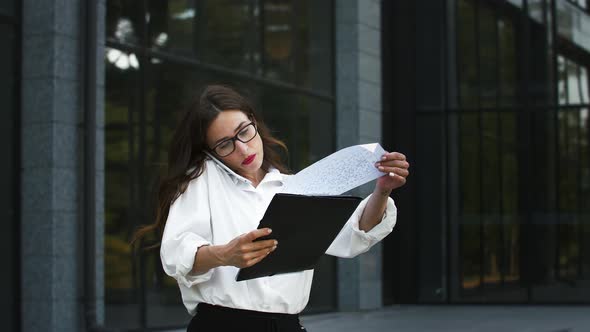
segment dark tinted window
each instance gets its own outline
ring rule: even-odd
[[[0,102],[2,106],[0,125],[0,147],[4,155],[3,161],[0,165],[0,220],[2,220],[3,229],[0,241],[0,258],[7,270],[0,276],[0,291],[3,295],[0,300],[0,317],[6,329],[12,331],[17,329],[19,316],[18,312],[20,292],[18,287],[19,269],[18,261],[19,257],[19,213],[18,208],[19,204],[17,186],[20,179],[18,169],[19,149],[17,113],[17,90],[15,86],[15,70],[16,66],[14,52],[17,47],[15,29],[13,25],[0,24],[0,44],[4,48],[0,55]],[[12,1],[5,1],[1,3],[4,8],[12,8]]]
[[[140,225],[152,222],[154,209],[153,194],[158,174],[167,161],[167,150],[178,115],[190,96],[209,83],[222,83],[232,85],[252,99],[266,122],[279,139],[283,139],[289,148],[289,164],[295,172],[334,151],[334,105],[332,87],[332,6],[330,1],[205,1],[107,1],[107,26],[105,118],[106,161],[105,272],[106,316],[107,326],[125,328],[185,326],[190,318],[182,304],[177,284],[162,271],[158,249],[133,255],[128,245],[131,234]],[[312,311],[336,309],[335,258],[325,257],[316,272],[316,285],[307,308]]]
[[[516,7],[473,0],[459,0],[457,6],[457,46],[459,98],[457,144],[460,169],[458,173],[460,215],[457,235],[459,243],[454,283],[458,289],[454,301],[476,301],[587,302],[587,287],[582,285],[569,290],[558,280],[576,281],[586,278],[590,259],[585,243],[590,240],[585,209],[588,192],[586,177],[588,170],[588,72],[587,54],[581,57],[580,50],[572,51],[571,45],[563,48],[574,57],[550,53],[547,29],[537,21],[521,15]],[[551,80],[553,59],[557,68],[557,77]],[[557,20],[567,19],[558,15]]]
[[[0,0],[0,14],[13,15],[14,13],[15,3],[14,5],[14,0]]]

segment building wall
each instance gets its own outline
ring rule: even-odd
[[[80,1],[68,0],[52,2],[27,0],[23,2],[22,32],[22,124],[20,129],[22,146],[21,169],[21,287],[22,299],[21,306],[23,331],[80,331],[86,325],[83,299],[87,298],[84,282],[89,276],[85,274],[84,233],[91,228],[101,229],[102,208],[97,209],[98,216],[88,219],[84,217],[84,188],[96,188],[97,205],[102,203],[103,157],[100,112],[94,113],[96,126],[91,132],[84,131],[85,120],[85,68],[96,71],[96,84],[92,84],[98,95],[96,109],[101,109],[103,72],[100,63],[89,63],[87,53],[87,21]],[[95,240],[96,247],[89,256],[96,256],[93,279],[100,290],[93,307],[99,308],[97,321],[101,320],[102,297],[100,293],[102,281],[102,235],[99,231]],[[84,170],[88,161],[84,156],[85,140],[94,135],[98,137],[95,148],[97,164],[91,168],[96,170],[93,186],[84,183]],[[89,40],[101,44],[102,28]],[[100,4],[102,11],[98,21],[104,20],[104,4]]]
[[[127,245],[129,232],[150,218],[146,209],[151,178],[165,155],[166,138],[173,124],[180,90],[213,81],[249,87],[267,121],[288,141],[295,171],[337,149],[356,144],[381,142],[386,149],[401,150],[416,164],[409,184],[394,194],[401,212],[393,235],[367,253],[354,259],[324,258],[316,275],[310,308],[315,311],[381,308],[383,295],[389,303],[457,302],[536,303],[587,302],[590,257],[587,228],[590,167],[588,101],[589,45],[584,28],[589,22],[588,10],[565,1],[542,1],[529,7],[513,1],[451,0],[433,6],[429,1],[399,2],[336,0],[320,7],[316,1],[271,7],[274,33],[261,37],[252,26],[253,6],[248,18],[238,15],[249,43],[225,57],[217,35],[206,36],[203,31],[221,31],[223,19],[211,18],[216,29],[164,20],[192,13],[165,6],[165,16],[157,17],[160,7],[131,6],[122,16],[107,16],[108,0],[90,1],[91,15],[85,2],[72,0],[47,1],[24,0],[20,23],[2,14],[2,27],[12,26],[3,37],[13,38],[22,24],[20,73],[6,73],[20,79],[20,101],[11,105],[21,113],[5,123],[18,124],[20,150],[13,145],[19,184],[18,206],[7,218],[18,218],[11,231],[20,233],[18,242],[3,241],[21,258],[9,284],[21,287],[7,302],[20,304],[22,331],[84,331],[91,325],[112,328],[160,327],[171,318],[178,326],[188,319],[174,285],[158,269],[157,254],[133,256]],[[137,20],[141,23],[130,40],[116,39],[119,19]],[[299,40],[280,29],[296,27],[300,11],[308,13],[304,26],[310,40]],[[176,44],[154,46],[145,31],[164,33]],[[370,194],[373,183],[351,192],[362,197]],[[192,27],[189,40],[182,40],[185,26]],[[154,20],[145,25],[145,12]],[[493,68],[504,81],[495,81]]]
[[[338,149],[358,144],[381,142],[381,28],[380,1],[375,0],[349,1],[337,1],[335,10],[336,18],[336,95],[337,123],[336,132]],[[338,259],[338,305],[341,310],[353,310],[379,308],[382,302],[381,244],[377,244],[367,253],[353,259]],[[374,183],[370,183],[355,190],[354,194],[364,197],[371,193]]]
[[[435,4],[425,0],[406,3],[383,2],[389,22],[384,29],[384,45],[388,45],[383,61],[384,73],[384,102],[388,111],[384,123],[395,127],[395,134],[385,138],[385,142],[403,146],[414,165],[408,185],[397,193],[409,216],[400,214],[396,233],[385,242],[384,258],[398,271],[386,271],[390,303],[588,303],[590,255],[585,244],[589,241],[587,204],[589,192],[585,174],[589,173],[588,76],[589,58],[587,33],[583,31],[590,21],[586,3],[570,1],[527,1],[450,0]]]
[[[119,101],[110,96],[119,94],[113,82],[123,83],[130,119],[153,111],[147,89],[160,86],[156,90],[162,92],[169,84],[164,77],[178,72],[158,64],[178,61],[158,54],[138,58],[142,70],[128,76],[105,76],[115,63],[109,62],[109,49],[118,48],[130,56],[136,52],[107,39],[107,0],[86,3],[73,0],[51,2],[28,0],[23,2],[21,109],[20,137],[22,144],[20,183],[21,236],[20,256],[22,331],[79,331],[102,326],[113,328],[105,317],[106,302],[104,277],[121,266],[104,265],[108,247],[104,242],[109,189],[105,187],[105,180],[112,171],[105,163],[114,152],[105,142],[114,137]],[[187,87],[210,80],[236,82],[242,87],[255,81],[255,95],[268,122],[279,126],[290,144],[295,171],[339,148],[360,143],[378,142],[381,138],[380,39],[380,2],[372,0],[334,2],[334,6],[317,6],[308,12],[308,29],[316,31],[308,42],[308,54],[292,54],[298,57],[306,56],[314,67],[307,82],[296,70],[291,86],[276,84],[269,80],[223,70],[222,66],[210,72],[201,67],[202,63],[187,64],[178,60],[179,67],[189,68],[200,78],[186,77]],[[381,248],[377,246],[370,252],[354,260],[323,259],[318,271],[310,305],[317,310],[351,310],[375,308],[381,306]],[[122,327],[129,328],[144,326],[156,317],[165,317],[171,308],[181,314],[185,309],[177,303],[179,298],[167,304],[169,293],[141,287],[143,293],[135,296],[128,307],[131,311]],[[135,175],[149,173],[146,159],[128,160],[126,164]],[[148,274],[144,269],[151,259],[132,262],[132,271]],[[335,22],[326,30],[326,8],[332,8]],[[172,116],[162,112],[160,123],[168,125]],[[362,196],[369,194],[372,187],[367,186],[354,192]],[[271,51],[280,56],[282,44],[271,44]],[[155,104],[167,105],[164,95],[155,97]],[[127,209],[139,208],[138,202],[130,200]],[[335,36],[336,51],[326,47]],[[144,221],[131,219],[131,229]],[[147,212],[132,212],[132,216],[145,217]],[[137,188],[150,189],[147,183],[139,183]],[[131,7],[131,11],[142,11],[140,7]],[[261,70],[281,70],[279,66]],[[130,131],[137,134],[132,125]]]
[[[106,325],[115,328],[154,328],[172,325],[183,326],[190,318],[180,300],[177,283],[162,271],[157,249],[135,253],[128,246],[129,236],[138,226],[152,221],[154,201],[151,194],[158,175],[167,161],[167,150],[170,137],[178,116],[189,99],[206,84],[221,83],[233,86],[253,100],[266,123],[289,148],[288,165],[295,172],[334,151],[336,147],[336,100],[334,84],[334,1],[249,1],[228,3],[216,1],[178,2],[145,2],[146,6],[130,2],[108,1],[107,6],[107,29],[105,60],[106,83],[105,96],[105,179],[105,293]],[[337,310],[337,260],[332,257],[323,257],[316,270],[312,292],[306,313]],[[144,245],[151,244],[154,238],[145,238]]]

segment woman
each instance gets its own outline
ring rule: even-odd
[[[175,132],[169,152],[168,173],[160,184],[156,223],[139,230],[135,240],[156,229],[162,235],[160,255],[164,271],[177,280],[185,307],[193,317],[187,331],[301,331],[298,315],[308,303],[313,274],[312,270],[238,282],[235,279],[239,268],[251,266],[259,262],[280,245],[275,240],[253,241],[259,237],[271,234],[271,229],[255,229],[274,195],[281,190],[288,169],[282,164],[279,152],[286,151],[285,145],[272,136],[249,102],[242,96],[228,87],[213,85],[207,87],[199,98],[188,109]],[[391,232],[396,219],[396,207],[389,196],[392,190],[403,185],[408,174],[409,163],[401,153],[386,153],[376,167],[387,174],[377,180],[374,192],[361,203],[327,251],[331,256],[352,257],[364,252]]]

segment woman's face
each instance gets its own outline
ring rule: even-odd
[[[251,180],[260,180],[260,177],[263,172],[261,168],[263,161],[263,146],[261,137],[256,133],[255,137],[246,143],[244,143],[237,139],[233,140],[236,149],[228,155],[223,157],[217,155],[218,158],[239,175]],[[246,128],[252,121],[246,114],[239,110],[228,110],[220,113],[213,121],[210,125],[207,131],[207,143],[209,148],[212,149],[220,145],[227,147],[231,145],[231,140],[236,137],[242,139],[249,136],[248,131],[253,129],[253,127]]]

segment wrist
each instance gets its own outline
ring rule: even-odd
[[[373,192],[376,195],[380,197],[386,198],[389,197],[392,191],[392,189],[382,188],[378,188],[380,187],[376,186]]]
[[[215,246],[208,246],[210,254],[214,259],[214,260],[218,266],[227,266],[226,262],[225,247],[226,246],[221,245],[217,245]]]

